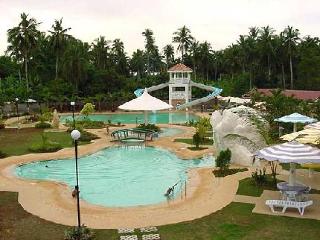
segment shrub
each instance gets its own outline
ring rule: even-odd
[[[47,135],[44,133],[42,133],[42,143],[34,144],[28,149],[32,152],[40,153],[49,152],[54,152],[59,150],[63,148],[61,146],[60,144],[55,142],[49,141]]]
[[[35,124],[35,128],[39,128],[42,129],[51,128],[51,124],[46,122],[40,122]]]
[[[0,158],[4,158],[7,157],[7,154],[3,152],[0,150]]]
[[[216,166],[220,168],[219,169],[220,171],[224,171],[228,170],[230,164],[231,158],[231,152],[229,148],[228,149],[220,151],[220,152],[217,158],[216,159]]]
[[[98,139],[98,137],[94,134],[84,131],[80,131],[81,133],[81,135],[79,141],[88,142],[92,141],[90,140]]]
[[[264,166],[263,170],[259,169],[261,170],[256,169],[256,171],[254,172],[252,172],[252,177],[254,181],[255,181],[258,186],[261,186],[266,183],[267,180],[266,175],[266,169]]]
[[[80,229],[80,239],[79,236],[78,227],[74,227],[69,230],[67,230],[65,231],[65,235],[64,240],[92,240],[96,237],[94,237],[94,232],[85,226],[83,224]]]
[[[59,143],[51,142],[47,142],[47,143],[43,145],[44,144],[34,144],[28,149],[32,152],[38,153],[55,152],[63,148],[61,146]]]
[[[146,125],[143,123],[144,124],[140,124],[137,128],[136,126],[136,129],[149,130],[151,130],[156,132],[160,132],[160,128],[154,124],[150,124]]]
[[[200,132],[196,132],[193,136],[193,144],[197,147],[195,148],[199,148],[199,146],[201,142],[201,137],[199,133]]]
[[[80,112],[83,116],[84,114],[87,119],[89,115],[93,113],[94,113],[95,109],[95,105],[94,105],[91,103],[86,103]]]

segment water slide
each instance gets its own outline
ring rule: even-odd
[[[195,87],[206,90],[206,91],[210,91],[211,93],[205,97],[177,106],[177,109],[183,109],[195,105],[209,101],[213,99],[217,96],[222,92],[222,89],[213,87],[214,86],[210,86],[200,83],[198,83],[191,81],[190,84],[193,87]],[[147,88],[147,90],[149,93],[166,87],[169,85],[169,82],[165,83],[164,83]],[[141,96],[144,90],[145,89],[136,89],[134,92],[134,93],[137,97]]]
[[[167,83],[163,83],[158,85],[152,86],[148,88],[147,89],[148,93],[150,93],[150,92],[158,90],[163,88],[168,87],[169,83],[168,81]],[[134,92],[134,93],[137,97],[141,96],[144,90],[145,89],[136,89]]]
[[[184,104],[178,105],[177,108],[178,109],[180,110],[186,108],[202,103],[204,103],[213,99],[222,93],[222,89],[211,86],[205,85],[206,84],[196,83],[191,81],[191,86],[206,90],[211,92],[210,94],[202,98],[194,100]]]

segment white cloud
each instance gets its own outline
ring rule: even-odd
[[[0,20],[0,55],[6,48],[6,30],[18,24],[20,13],[25,12],[42,23],[41,30],[46,31],[50,28],[54,20],[64,17],[64,27],[72,27],[70,33],[84,41],[91,42],[100,35],[104,35],[108,39],[119,38],[124,41],[126,49],[129,53],[144,46],[144,40],[141,33],[145,28],[151,28],[155,34],[156,42],[160,48],[172,41],[172,34],[175,30],[183,25],[187,25],[191,30],[193,35],[200,41],[208,40],[215,49],[221,49],[236,41],[239,35],[248,33],[248,27],[269,25],[281,32],[288,24],[300,29],[303,35],[313,35],[320,36],[320,16],[317,11],[320,6],[320,2],[316,0],[235,0],[177,0],[173,1],[167,0],[126,0],[115,1],[111,0],[58,0],[54,1],[46,0],[0,0],[1,15]]]

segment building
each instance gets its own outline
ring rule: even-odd
[[[170,74],[169,87],[169,104],[173,105],[174,106],[184,104],[189,102],[192,100],[192,96],[191,77],[192,69],[188,67],[183,64],[179,63],[179,64],[175,65],[168,70],[169,76]]]
[[[304,100],[315,100],[320,99],[320,91],[316,91],[300,90],[283,90],[282,92],[284,95],[293,97],[297,99]],[[258,92],[264,95],[268,96],[272,95],[272,91],[276,89],[257,89]]]

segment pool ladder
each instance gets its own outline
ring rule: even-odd
[[[187,194],[187,182],[185,179],[184,181],[180,180],[179,181],[170,187],[169,187],[167,191],[164,195],[168,198],[168,200],[172,199],[172,196],[173,198],[175,192],[174,191],[175,188],[180,182],[181,186],[180,191],[181,195],[181,199],[186,198]]]

